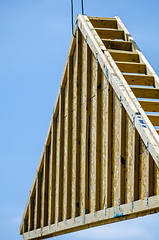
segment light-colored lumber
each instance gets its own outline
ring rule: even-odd
[[[121,205],[122,213],[120,217],[118,218],[114,216],[120,212],[114,212],[114,207],[108,209],[107,211],[107,215],[105,217],[104,210],[99,211],[96,215],[95,218],[92,213],[88,214],[85,219],[85,224],[83,224],[83,216],[78,217],[75,223],[73,219],[68,220],[67,225],[65,225],[65,222],[60,222],[58,226],[54,223],[51,227],[45,227],[42,233],[41,229],[38,229],[35,233],[35,231],[30,232],[30,234],[28,237],[28,233],[24,233],[24,240],[28,240],[37,238],[42,236],[43,238],[56,236],[67,233],[77,231],[88,228],[89,227],[93,227],[101,225],[119,221],[131,219],[135,217],[137,215],[138,217],[143,215],[152,214],[159,211],[158,204],[159,200],[159,196],[154,196],[149,198],[149,204],[147,207],[146,200],[146,199],[139,200],[135,202],[134,203],[134,207],[133,211],[132,208],[131,203]],[[61,232],[62,228],[63,230],[61,234]]]
[[[126,62],[134,62],[138,63],[139,61],[139,55],[133,52],[126,51],[116,50],[112,50],[110,49],[109,51],[111,55],[115,61]]]
[[[39,228],[40,226],[40,215],[39,217],[40,207],[39,209],[40,205],[40,186],[39,182],[40,184],[39,177],[39,173],[37,172],[36,187],[36,203],[35,218],[35,229]]]
[[[154,86],[154,78],[153,76],[145,75],[138,74],[132,75],[134,74],[128,74],[124,73],[123,75],[129,85],[135,85],[150,86]]]
[[[72,100],[72,140],[71,138],[72,146],[72,157],[71,155],[72,163],[72,174],[71,179],[72,177],[71,188],[71,218],[74,218],[76,209],[76,168],[77,150],[77,94],[78,70],[78,43],[77,45],[78,39],[78,33],[77,31],[76,38],[76,47],[73,53],[73,72],[72,77],[73,75],[73,84],[72,82],[73,87],[72,88],[73,90],[72,95],[73,93]]]
[[[142,87],[131,87],[132,90],[137,98],[147,98],[151,99],[149,98],[155,99],[159,99],[159,89],[154,88]]]
[[[68,94],[67,92],[68,98],[68,122],[67,139],[68,143],[67,148],[67,198],[66,205],[67,213],[66,211],[65,222],[66,220],[71,218],[71,205],[72,207],[71,201],[72,185],[71,187],[72,173],[72,123],[72,97],[73,97],[72,93],[72,89],[73,67],[74,61],[73,63],[73,58],[72,54],[69,58],[69,64],[67,80],[68,82]]]
[[[80,170],[79,168],[80,174],[80,187],[79,206],[79,215],[81,216],[84,214],[85,210],[85,190],[86,170],[86,121],[87,115],[86,117],[87,98],[87,65],[86,52],[87,54],[86,46],[86,42],[84,38],[82,36],[81,39],[81,57],[80,61],[81,65],[81,96],[80,94],[81,98],[80,106],[81,104],[80,110],[81,108],[80,119]]]
[[[120,101],[116,95],[114,91],[113,92],[113,120],[112,139],[112,190],[112,206],[116,207],[118,204],[120,193],[120,179],[120,167],[119,158],[121,157],[120,140]]]
[[[147,176],[148,178],[147,173],[147,154],[146,147],[143,142],[141,138],[140,137],[140,141],[139,145],[140,147],[139,166],[139,199],[143,199],[146,198],[147,190]]]
[[[64,141],[64,160],[63,180],[63,214],[62,219],[66,221],[67,219],[67,191],[68,173],[67,175],[68,169],[68,143],[68,122],[70,119],[68,121],[68,117],[69,113],[68,114],[69,108],[69,90],[70,74],[69,76],[70,70],[70,57],[68,57],[67,75],[66,83],[64,89],[64,131],[63,135]]]
[[[95,28],[102,27],[102,28],[106,28],[117,29],[117,21],[113,18],[103,18],[89,17],[89,19]]]
[[[60,101],[59,106],[59,125],[60,123],[59,132],[59,150],[58,148],[59,154],[58,164],[59,172],[59,176],[58,193],[59,198],[58,205],[58,221],[62,221],[64,216],[64,212],[63,203],[64,200],[63,195],[64,186],[63,185],[63,181],[64,175],[63,177],[64,171],[64,165],[63,167],[64,161],[64,140],[63,136],[64,132],[64,87],[61,87]]]
[[[116,63],[121,72],[128,73],[138,73],[145,74],[146,72],[146,66],[145,64],[137,63],[132,63],[124,62],[116,61]]]
[[[159,114],[154,115],[156,114],[149,114],[151,113],[147,114],[148,117],[154,126],[159,126]]]
[[[143,100],[139,100],[139,102],[144,110],[150,112],[159,112],[159,101],[154,101],[142,99]]]
[[[107,49],[121,50],[126,51],[132,51],[132,43],[128,41],[120,41],[114,40],[104,39],[104,38],[102,39],[103,43]]]
[[[124,39],[124,31],[120,30],[111,29],[110,31],[110,29],[100,28],[95,28],[95,29],[99,35],[101,39],[102,38],[107,39],[113,39],[111,40],[116,39]]]

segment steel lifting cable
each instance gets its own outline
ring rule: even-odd
[[[74,27],[73,22],[74,22],[73,17],[73,0],[71,0],[71,13],[72,27],[72,34],[75,38],[76,37],[73,32],[74,31]],[[84,16],[84,7],[83,0],[81,0],[82,16],[83,14]]]
[[[81,0],[82,13],[83,16],[84,14],[84,7],[83,0]]]

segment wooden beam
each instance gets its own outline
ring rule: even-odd
[[[106,28],[117,29],[117,21],[113,18],[103,18],[89,17],[89,19],[94,27],[96,28],[103,27],[101,28]]]
[[[39,182],[40,184],[39,177],[39,173],[37,170],[36,188],[36,204],[35,219],[35,229],[39,228],[40,226],[40,186]]]
[[[24,233],[24,240],[29,240],[34,239],[39,237],[46,238],[52,237],[64,234],[71,232],[79,231],[80,230],[101,225],[120,221],[130,219],[141,216],[158,212],[159,210],[158,205],[159,199],[159,195],[155,196],[149,197],[149,204],[147,207],[146,203],[146,199],[139,200],[135,202],[134,203],[134,207],[132,211],[132,204],[130,203],[126,203],[128,204],[121,205],[121,209],[123,209],[123,210],[122,214],[117,217],[118,211],[114,213],[114,207],[107,209],[107,213],[106,217],[103,210],[97,212],[95,218],[93,213],[87,214],[85,220],[85,225],[83,222],[83,216],[78,217],[77,221],[75,223],[73,219],[68,220],[67,224],[66,225],[64,221],[59,223],[59,227],[55,224],[51,225],[51,229],[49,226],[44,228],[42,233],[41,229],[40,229],[35,232],[35,231],[30,232],[30,236],[28,236],[28,233]]]
[[[140,158],[139,167],[139,199],[143,199],[146,198],[147,194],[147,180],[148,176],[147,173],[148,175],[147,166],[147,151],[146,147],[141,138],[140,139],[140,153],[139,160]]]
[[[104,38],[102,39],[103,43],[107,49],[121,50],[126,51],[132,51],[132,43],[128,41],[120,41],[114,40],[104,39]]]
[[[134,62],[139,63],[139,55],[136,53],[129,51],[114,50],[110,49],[109,51],[114,60],[114,61],[129,62]]]
[[[142,99],[144,100],[139,100],[139,102],[144,110],[144,111],[153,112],[159,112],[159,101],[154,101],[146,100]]]
[[[81,174],[80,170],[81,164],[80,152],[81,142],[81,120],[80,122],[81,116],[81,93],[82,95],[81,88],[81,74],[82,74],[81,70],[82,52],[82,35],[80,30],[78,29],[77,45],[78,49],[77,58],[77,113],[76,118],[77,123],[76,128],[77,129],[76,136],[76,186],[75,191],[76,195],[75,200],[75,217],[79,216],[80,214],[80,200],[81,194],[80,196],[81,186]]]
[[[43,177],[43,192],[42,197],[43,201],[42,199],[43,204],[42,209],[42,228],[47,225],[47,175],[48,171],[47,166],[48,168],[47,163],[48,162],[47,155],[47,148],[48,147],[44,146],[44,162]]]
[[[87,146],[88,142],[87,133],[88,121],[88,117],[87,113],[88,103],[87,99],[88,97],[87,93],[88,73],[88,52],[87,39],[86,37],[86,42],[84,38],[82,39],[83,45],[83,60],[82,58],[83,66],[83,81],[84,83],[83,88],[85,85],[85,89],[83,98],[84,102],[83,109],[84,124],[83,141],[83,191],[82,189],[83,193],[83,222],[85,222],[85,215],[87,212],[86,208],[88,208],[88,175],[87,155]]]
[[[50,168],[50,175],[49,192],[49,200],[50,198],[49,207],[49,226],[55,222],[54,220],[55,212],[55,176],[56,170],[55,172],[56,167],[55,154],[55,136],[56,136],[55,129],[55,120],[53,114],[52,116],[51,135],[51,151]]]
[[[109,106],[109,75],[107,67],[106,69],[106,76],[107,80],[106,78],[107,83],[106,90],[106,144],[105,142],[106,146],[106,161],[105,170],[106,168],[105,177],[106,177],[105,184],[105,214],[106,216],[107,207],[109,207],[108,202],[108,195],[110,191],[108,193],[108,182],[110,185],[110,183],[109,179],[110,180],[108,176],[110,176],[107,174],[109,174],[108,170],[109,166],[108,162],[109,160],[109,155],[108,150],[109,152],[109,148],[108,146],[110,145],[108,141],[109,141],[110,137],[109,139],[109,114],[110,116],[109,111],[110,111]]]
[[[159,89],[154,88],[142,87],[131,87],[132,90],[137,98],[146,98],[159,99]]]
[[[116,63],[121,72],[128,73],[137,73],[146,74],[146,65],[141,63],[134,63],[122,62],[116,61]]]
[[[61,144],[61,137],[60,139],[61,133],[61,92],[63,91],[60,91],[59,104],[59,109],[58,124],[59,125],[58,128],[58,140],[57,138],[58,143],[57,152],[58,152],[57,165],[57,184],[56,182],[57,186],[56,193],[57,197],[56,202],[56,222],[58,226],[59,220],[59,198],[60,192],[59,194],[60,175],[59,177],[60,171],[60,158],[61,148],[60,150]]]
[[[118,195],[119,193],[118,198],[118,206],[120,210],[120,206],[122,197],[121,185],[122,183],[121,168],[121,145],[122,143],[121,144],[122,129],[123,131],[122,126],[122,99],[120,96],[119,102],[120,106],[119,115],[119,153],[118,157],[119,165],[118,164],[119,168],[118,170],[119,172],[118,188],[119,188],[118,192],[119,190]]]
[[[132,75],[134,74],[128,74],[124,73],[123,75],[129,85],[135,85],[150,86],[154,86],[154,78],[153,76],[145,75],[138,74]]]
[[[159,126],[159,115],[155,114],[157,115],[153,114],[149,114],[149,112],[147,115],[150,120],[154,126]]]
[[[72,95],[73,93],[72,100],[72,138],[71,143],[72,141],[72,152],[71,156],[72,160],[72,174],[71,179],[72,177],[71,190],[71,218],[74,218],[75,214],[76,204],[76,161],[77,155],[76,157],[77,150],[76,152],[77,142],[77,83],[78,71],[77,67],[78,57],[78,33],[76,33],[76,45],[75,49],[73,53],[73,71],[72,90],[73,88]]]
[[[115,92],[113,90],[113,120],[112,139],[112,206],[117,207],[119,203],[120,191],[120,182],[121,184],[120,177],[120,165],[121,159],[120,138],[120,132],[121,124],[120,119],[121,121],[120,110],[120,101],[117,96]],[[119,160],[120,158],[120,162]]]
[[[124,39],[124,31],[122,30],[111,29],[110,31],[110,29],[100,28],[95,28],[95,29],[99,35],[101,37],[99,38],[110,39]]]

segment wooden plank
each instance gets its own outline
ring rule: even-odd
[[[88,104],[87,97],[88,99],[88,89],[87,91],[88,78],[89,74],[88,73],[88,53],[87,38],[86,41],[83,37],[83,52],[86,54],[83,54],[83,61],[82,59],[83,65],[83,81],[85,81],[85,83],[83,87],[85,87],[84,96],[84,131],[83,138],[84,136],[83,143],[83,172],[84,170],[83,179],[83,217],[83,222],[85,222],[85,214],[89,211],[87,210],[88,208],[88,167],[87,156],[88,148],[87,150],[88,139],[87,134],[88,120],[88,116],[87,112]]]
[[[138,74],[132,75],[134,74],[123,74],[124,77],[129,85],[137,85],[150,86],[154,86],[154,77],[152,76]]]
[[[112,139],[112,206],[118,206],[119,194],[120,194],[119,190],[120,190],[119,184],[120,185],[119,177],[120,167],[119,158],[121,157],[120,150],[120,126],[120,104],[119,100],[114,91],[113,92],[113,120]]]
[[[49,196],[50,200],[49,207],[49,226],[54,223],[55,223],[55,218],[54,220],[55,214],[55,185],[56,167],[56,153],[55,149],[56,141],[55,143],[56,136],[55,123],[55,119],[52,115],[52,119],[51,136],[51,151],[50,168],[50,179]]]
[[[56,200],[55,207],[56,211],[55,216],[56,222],[55,222],[58,226],[59,218],[59,173],[60,169],[59,171],[60,163],[60,132],[61,120],[60,122],[61,116],[61,95],[60,93],[59,106],[59,112],[57,116],[57,131],[56,148],[56,159],[57,163],[56,180],[56,198],[55,202]]]
[[[135,156],[136,150],[136,136],[135,123],[136,119],[134,115],[133,120],[132,126],[133,126],[132,134],[128,135],[130,134],[127,135],[130,136],[132,135],[132,141],[130,144],[129,142],[130,146],[132,142],[132,155],[130,153],[130,157],[131,156],[133,156],[129,158],[133,160],[131,160],[128,162],[131,163],[131,169],[132,179],[131,194],[132,208],[132,210],[134,206],[134,202],[135,192],[134,194],[135,190],[134,192],[135,178],[135,160],[136,154]],[[129,154],[129,152],[127,153]]]
[[[122,193],[122,183],[121,168],[121,148],[122,142],[121,144],[122,139],[121,138],[123,129],[122,128],[122,98],[120,97],[119,103],[120,107],[119,114],[119,130],[118,128],[119,132],[119,150],[118,161],[119,161],[118,165],[119,169],[118,168],[119,173],[118,186],[118,205],[120,210],[120,204],[122,203],[122,199],[124,203],[124,199]],[[124,173],[123,174],[124,176]],[[123,188],[124,190],[124,187]]]
[[[121,133],[120,142],[121,142],[119,147],[120,147],[121,150],[120,163],[119,162],[121,170],[120,173],[121,177],[120,178],[121,185],[120,196],[120,204],[124,204],[126,202],[127,194],[127,175],[127,165],[128,161],[127,156],[127,143],[128,139],[127,138],[128,124],[127,117],[125,109],[121,106],[120,108],[121,114],[121,125],[120,129]]]
[[[146,198],[147,190],[147,176],[148,178],[147,173],[147,156],[146,147],[141,138],[140,139],[140,156],[139,160],[140,158],[139,167],[139,199],[143,199]]]
[[[28,225],[28,231],[29,233],[32,229],[33,230],[34,223],[33,212],[33,200],[32,202],[33,198],[30,196],[29,206],[29,210]]]
[[[134,171],[134,201],[139,200],[139,171],[140,155],[140,138],[139,134],[135,128],[135,156]]]
[[[80,170],[79,168],[80,174],[80,190],[79,209],[79,214],[80,216],[85,215],[85,190],[86,170],[86,121],[87,115],[86,117],[87,98],[87,63],[86,54],[87,52],[85,39],[82,36],[81,41],[81,60],[80,58],[81,64],[81,91],[80,96],[81,94],[81,99],[80,106],[81,104],[80,113]]]
[[[68,132],[68,124],[70,119],[67,118],[69,118],[68,114],[69,116],[69,90],[70,74],[70,57],[68,57],[67,75],[66,83],[64,89],[64,130],[63,134],[64,142],[63,141],[64,147],[64,161],[63,165],[64,169],[63,175],[63,214],[62,218],[66,223],[67,217],[67,197],[68,177],[68,141],[68,134],[71,134],[69,133]]]
[[[154,163],[154,195],[159,195],[159,168],[157,166],[155,162]]]
[[[144,64],[138,63],[134,63],[120,62],[116,61],[116,63],[121,72],[128,73],[137,73],[146,74],[146,65]]]
[[[85,120],[85,145],[86,143],[85,152],[85,202],[84,202],[85,204],[83,216],[83,221],[85,221],[85,214],[89,213],[89,166],[88,168],[89,164],[88,152],[89,136],[89,111],[90,111],[89,107],[90,87],[90,51],[89,47],[87,43],[87,38],[86,40],[86,77],[85,75],[86,79],[86,103],[85,108],[86,106],[85,113],[86,111]]]
[[[39,228],[40,226],[40,190],[39,192],[40,188],[39,174],[37,171],[36,189],[36,204],[35,219],[35,229]]]
[[[43,158],[40,171],[40,178],[39,176],[40,184],[40,226],[42,229],[43,225],[43,213],[44,209],[43,211],[44,207],[44,199],[43,195],[44,197],[43,191],[44,193],[44,155]]]
[[[155,88],[139,87],[131,87],[131,88],[133,92],[137,98],[146,98],[159,99],[159,89]]]
[[[98,125],[98,138],[97,143],[98,141],[98,146],[100,161],[100,170],[99,168],[100,174],[100,182],[99,201],[99,209],[102,209],[107,208],[107,198],[106,194],[107,190],[106,181],[106,176],[108,169],[108,167],[106,170],[106,155],[107,157],[107,164],[108,162],[108,148],[106,148],[106,142],[108,142],[107,140],[106,133],[108,128],[107,123],[108,123],[107,116],[108,111],[107,106],[107,84],[107,80],[99,65],[99,75],[98,80],[99,78],[98,85],[98,119],[100,116],[100,121]],[[99,113],[100,110],[100,115]]]
[[[23,220],[23,234],[26,232],[28,232],[29,218],[29,204],[28,207],[26,210],[26,215],[24,219]]]
[[[95,130],[95,136],[94,142],[95,146],[94,151],[94,167],[95,171],[94,176],[94,195],[95,200],[94,211],[94,215],[97,210],[99,210],[99,181],[100,183],[99,175],[99,170],[100,168],[99,163],[98,140],[98,127],[99,119],[97,115],[98,113],[98,99],[99,101],[98,95],[98,91],[97,87],[98,85],[99,71],[98,54],[96,54],[96,76],[94,88],[95,97],[94,95],[95,101],[95,116],[94,114],[95,127],[94,132]]]
[[[89,199],[90,211],[94,213],[96,202],[95,183],[96,177],[95,179],[96,167],[96,96],[96,61],[95,56],[94,56],[91,51],[91,58],[90,60],[91,68],[90,72],[91,70],[90,81],[91,79],[90,86],[90,140],[89,155],[90,163],[89,168],[90,166],[90,172],[89,170],[90,177],[89,181],[90,187]]]
[[[109,51],[114,60],[114,61],[127,62],[134,62],[139,63],[139,55],[136,53],[128,51],[115,50],[111,50],[111,48]]]
[[[71,217],[71,205],[72,207],[71,201],[72,185],[71,187],[72,179],[72,125],[73,127],[72,118],[72,103],[73,95],[72,90],[73,86],[72,81],[73,83],[73,67],[75,67],[73,64],[73,56],[70,56],[69,59],[68,80],[68,94],[67,92],[68,98],[68,129],[67,134],[68,132],[67,139],[68,143],[67,148],[68,146],[67,152],[68,150],[67,157],[67,204],[66,210],[67,209],[66,215],[66,219],[70,219]]]
[[[47,181],[47,225],[50,225],[51,223],[51,217],[50,219],[51,213],[51,197],[52,181],[52,129],[51,127],[50,136],[48,142],[48,159],[47,168],[48,166],[47,174],[48,172]]]
[[[48,172],[47,165],[48,160],[47,157],[48,157],[47,154],[47,148],[48,147],[44,146],[44,161],[43,176],[43,184],[42,199],[43,206],[42,207],[42,228],[47,225],[47,172],[48,174],[47,170]]]
[[[117,30],[113,29],[109,30],[111,29],[99,28],[95,28],[95,29],[99,35],[101,37],[99,38],[110,39],[120,39],[124,40],[124,31],[122,30]]]
[[[146,203],[146,199],[141,200],[134,202],[134,207],[133,211],[132,208],[131,203],[125,204],[121,206],[121,209],[123,209],[123,214],[120,215],[122,216],[117,216],[118,212],[114,212],[114,207],[108,209],[106,217],[104,214],[104,210],[99,211],[96,215],[96,217],[94,217],[92,213],[87,215],[85,221],[85,225],[83,222],[83,218],[82,216],[78,217],[78,219],[75,224],[73,220],[71,218],[65,226],[65,222],[63,222],[59,223],[59,227],[55,224],[50,227],[52,228],[46,227],[44,228],[42,233],[40,228],[37,232],[33,231],[29,233],[31,234],[28,237],[28,233],[24,233],[24,240],[28,240],[42,237],[43,238],[47,238],[64,234],[77,231],[88,228],[89,227],[93,227],[101,225],[120,221],[125,220],[132,219],[132,218],[155,213],[159,211],[158,204],[159,200],[159,196],[153,196],[149,198],[149,204],[147,207]]]
[[[91,198],[90,200],[91,193],[90,195],[91,177],[91,170],[90,161],[91,157],[90,156],[90,138],[91,133],[90,124],[91,104],[91,51],[87,44],[87,114],[86,125],[87,123],[86,131],[87,129],[86,138],[87,145],[86,152],[86,175],[85,190],[86,188],[85,194],[86,192],[85,199],[85,214],[90,213],[91,203]]]
[[[51,185],[50,187],[51,170],[51,131],[50,133],[49,137],[50,136],[47,143],[48,144],[47,147],[47,152],[46,167],[46,188],[45,186],[46,190],[45,192],[46,200],[46,223],[45,223],[47,227],[49,225],[49,221],[50,207],[49,209],[50,205],[50,199],[51,201],[50,194],[50,189]]]
[[[71,139],[72,145],[72,157],[71,155],[72,163],[72,174],[71,193],[71,218],[74,218],[75,214],[76,204],[76,169],[77,147],[77,86],[78,68],[77,70],[78,60],[78,31],[76,34],[76,46],[75,50],[73,54],[73,85],[72,90],[73,88],[72,95],[73,93],[72,99],[73,97],[72,108],[72,141]]]
[[[96,28],[108,28],[117,29],[117,23],[116,19],[110,18],[99,18],[89,17],[90,22],[91,22],[95,29]]]
[[[139,100],[139,102],[144,110],[144,111],[153,112],[159,112],[159,101],[155,101],[145,100]]]
[[[64,220],[64,215],[63,200],[63,183],[64,165],[63,167],[64,159],[64,140],[63,136],[64,132],[64,89],[65,88],[61,87],[61,91],[60,98],[61,98],[59,106],[62,109],[59,109],[59,119],[60,123],[59,132],[60,130],[59,135],[60,135],[59,140],[60,141],[59,146],[59,180],[58,188],[59,194],[58,214],[58,220],[59,222],[63,220]]]
[[[155,163],[150,153],[149,156],[149,174],[148,172],[149,179],[148,186],[149,184],[149,189],[148,190],[149,196],[151,196],[155,195],[154,190],[155,183],[155,179],[154,176],[155,178],[154,173],[154,165]]]
[[[149,114],[149,112],[147,115],[150,120],[154,126],[159,126],[159,115],[155,114],[157,115],[153,114]]]
[[[105,131],[101,131],[105,133],[105,139],[103,138],[104,143],[102,144],[106,146],[105,151],[105,183],[105,214],[106,216],[107,207],[109,207],[108,202],[108,194],[109,196],[108,187],[108,181],[110,184],[108,176],[108,164],[109,156],[108,151],[109,149],[108,144],[109,134],[108,136],[109,127],[108,129],[109,123],[109,78],[108,69],[106,69],[107,75],[107,79],[104,80],[107,81],[107,85],[105,90],[102,95],[105,93],[104,97],[103,95],[102,104],[103,102],[106,104],[103,104],[103,120],[105,116],[105,126],[103,121],[102,123],[103,127],[103,129]],[[105,108],[105,112],[104,110]]]
[[[108,116],[108,127],[107,125],[108,137],[107,135],[108,139],[108,169],[107,174],[108,172],[107,181],[107,206],[108,208],[113,206],[113,180],[112,173],[114,166],[113,158],[112,154],[113,144],[113,137],[112,139],[113,133],[113,116],[114,112],[113,105],[113,89],[111,85],[112,84],[109,84],[108,89],[109,96],[108,97],[108,107],[109,111]]]
[[[102,41],[106,48],[109,49],[119,50],[128,51],[132,51],[132,43],[128,41],[120,41],[114,40],[104,39],[103,37]]]
[[[76,122],[77,120],[76,131],[76,186],[75,191],[76,195],[75,200],[75,216],[79,216],[80,212],[79,213],[80,201],[79,203],[80,199],[80,164],[81,166],[80,159],[80,131],[81,125],[80,121],[81,117],[81,73],[81,63],[82,55],[81,57],[82,41],[82,35],[80,30],[78,30],[78,40],[77,44],[78,48],[77,61],[77,113],[76,118],[77,116]]]

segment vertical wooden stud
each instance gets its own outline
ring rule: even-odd
[[[54,117],[52,114],[51,125],[51,152],[50,167],[50,178],[49,182],[50,180],[49,187],[50,185],[49,192],[49,200],[50,198],[49,205],[49,227],[53,222],[53,217],[54,213],[53,215],[54,202],[53,195],[55,195],[53,186],[53,178],[54,178],[53,174],[53,170],[55,166],[53,166],[53,155],[54,139]]]
[[[119,181],[118,185],[119,189],[118,192],[119,190],[118,206],[120,210],[121,195],[121,137],[122,121],[122,99],[120,95],[120,104],[119,119]]]
[[[57,209],[56,207],[57,212],[56,216],[57,218],[56,222],[58,226],[59,218],[59,198],[60,192],[59,192],[60,172],[60,154],[61,156],[60,152],[61,153],[60,149],[61,145],[60,146],[61,140],[60,142],[61,138],[60,140],[61,126],[61,89],[60,89],[59,104],[59,126],[58,141],[58,154],[57,169],[58,167],[57,174],[58,178],[57,185]]]
[[[146,161],[147,159],[146,165],[147,163],[146,169],[147,173],[146,180],[146,193],[147,205],[148,205],[149,191],[149,142],[147,142],[146,151],[146,156],[147,154]]]
[[[106,66],[106,75],[107,81],[106,96],[106,172],[105,174],[106,178],[105,193],[105,217],[106,215],[107,205],[108,189],[108,134],[109,128],[108,130],[109,122],[108,124],[109,118],[109,76],[108,69]]]
[[[36,204],[35,219],[35,230],[40,227],[40,221],[39,216],[40,208],[39,210],[40,207],[40,203],[39,205],[40,201],[40,196],[39,192],[40,194],[39,187],[39,174],[37,170],[36,177]]]

